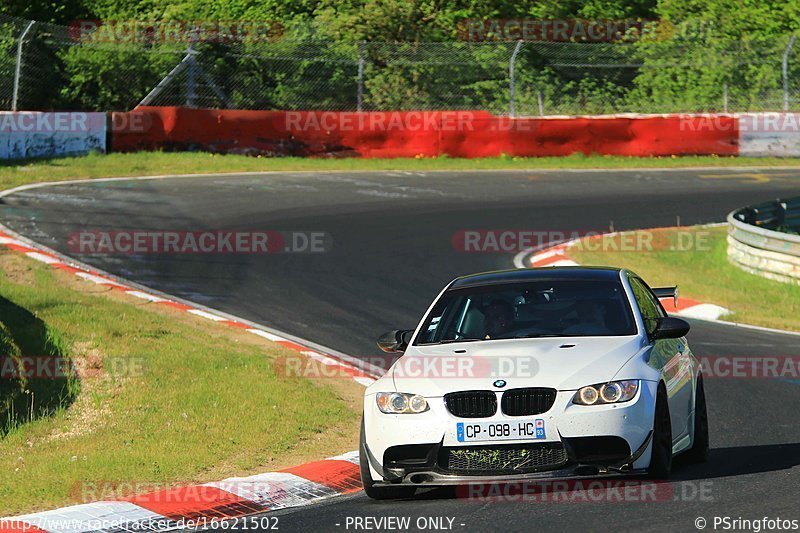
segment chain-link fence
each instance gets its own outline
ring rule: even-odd
[[[642,41],[630,43],[470,42],[403,43],[227,40],[184,42],[133,39],[122,42],[87,39],[72,28],[0,16],[0,109],[58,110],[125,110],[141,105],[247,109],[316,110],[418,110],[473,109],[520,116],[623,113],[726,112],[800,110],[800,49],[790,37],[755,43],[740,41]]]

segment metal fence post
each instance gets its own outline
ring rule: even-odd
[[[187,72],[186,95],[186,107],[193,108],[195,107],[197,93],[196,92],[197,83],[196,80],[196,60],[194,56],[194,51],[192,50],[189,56],[189,60]]]
[[[216,83],[213,79],[197,62],[197,57],[201,53],[194,48],[198,30],[193,30],[193,36],[184,56],[178,64],[138,103],[136,107],[149,106],[177,76],[185,70],[187,71],[186,92],[186,107],[196,107],[197,91],[197,78],[201,77],[206,86],[210,88],[221,102],[230,110],[233,106],[232,101]]]
[[[366,45],[366,41],[360,41],[358,48],[358,69],[357,92],[357,111],[360,112],[363,110],[363,99],[364,77],[364,70],[365,64],[364,49]]]
[[[197,52],[194,48],[198,35],[198,28],[193,29],[187,51],[188,62],[186,90],[186,106],[190,108],[196,107],[197,87],[197,64],[196,56]]]
[[[725,82],[723,88],[723,101],[724,113],[728,114],[728,105],[729,97],[728,88],[728,84],[729,83]]]
[[[782,67],[783,89],[783,111],[789,111],[789,89],[788,66],[788,61],[789,55],[793,47],[795,41],[795,37],[793,34],[789,41],[789,43],[783,55]]]
[[[539,115],[544,117],[543,98],[541,90],[537,90],[537,95],[538,105]]]
[[[511,118],[515,117],[515,64],[516,58],[523,44],[523,40],[519,40],[516,45],[509,61],[509,114]]]
[[[19,91],[19,86],[21,73],[23,44],[24,40],[28,33],[35,23],[35,21],[31,20],[21,34],[18,42],[16,56],[15,74],[14,76],[12,100],[12,111],[17,111]]]
[[[138,103],[136,107],[146,106],[150,105],[153,101],[169,84],[175,78],[186,68],[191,59],[191,51],[187,51],[187,53],[178,64]]]
[[[776,200],[776,206],[777,226],[781,227],[785,224],[786,220],[786,214],[788,205],[786,201],[782,200],[780,198]]]

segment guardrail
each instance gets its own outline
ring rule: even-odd
[[[789,283],[800,283],[800,197],[781,199],[735,210],[728,215],[728,257],[731,262],[744,270],[763,277]]]

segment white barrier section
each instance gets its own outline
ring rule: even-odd
[[[768,157],[795,157],[800,156],[800,113],[790,113],[765,112],[763,113],[744,113],[739,116],[740,147],[739,156]]]
[[[0,112],[0,159],[24,159],[86,154],[92,151],[106,152],[106,113],[68,112]]]

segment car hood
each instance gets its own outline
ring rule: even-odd
[[[426,346],[411,346],[392,368],[391,373],[397,391],[420,394],[429,397],[437,397],[453,391],[492,389],[494,381],[505,380],[505,388],[536,387],[548,387],[560,390],[574,390],[584,386],[609,381],[614,378],[627,361],[640,352],[643,346],[639,336],[621,337],[584,337],[498,340]]]

